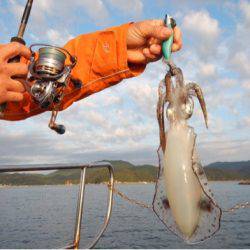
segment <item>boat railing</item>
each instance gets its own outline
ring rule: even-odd
[[[89,249],[94,247],[106,229],[109,223],[111,215],[113,203],[114,181],[114,171],[112,165],[109,163],[105,163],[102,162],[98,163],[84,165],[78,164],[72,165],[68,164],[52,165],[31,165],[26,167],[20,166],[4,166],[4,168],[0,168],[0,173],[25,172],[41,171],[58,170],[67,170],[80,169],[80,177],[78,197],[77,204],[75,224],[74,238],[72,243],[63,248],[70,249],[77,249],[79,248],[81,232],[81,226],[83,215],[84,199],[85,195],[86,177],[86,173],[87,169],[92,169],[107,168],[109,175],[109,181],[108,185],[109,189],[108,196],[108,201],[106,214],[104,218],[104,221],[97,234],[92,241],[88,246],[82,247],[85,249]]]

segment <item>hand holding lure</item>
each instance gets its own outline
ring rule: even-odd
[[[205,240],[214,234],[220,227],[221,210],[213,198],[213,195],[208,186],[207,179],[198,157],[195,143],[196,139],[196,135],[193,128],[188,125],[187,121],[193,115],[194,103],[192,97],[197,96],[203,113],[206,126],[207,126],[207,114],[206,107],[202,91],[198,84],[192,82],[185,85],[181,69],[175,66],[170,60],[171,49],[173,38],[163,45],[163,54],[169,69],[164,79],[159,86],[159,98],[157,108],[157,117],[159,125],[160,135],[160,146],[158,152],[160,165],[153,204],[154,211],[161,220],[169,229],[189,243],[196,243]],[[169,129],[166,133],[164,124],[165,106],[167,103],[166,113],[166,117],[169,123]],[[171,17],[166,16],[165,23],[169,26],[171,23]]]

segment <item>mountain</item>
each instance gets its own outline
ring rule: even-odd
[[[79,183],[80,174],[80,170],[59,170],[46,175],[40,174],[28,174],[20,173],[8,174],[4,173],[0,174],[0,185],[44,185],[61,184],[70,183],[75,184]],[[158,168],[152,165],[134,165],[128,162],[124,161],[110,161],[106,160],[106,162],[110,162],[114,168],[115,180],[121,182],[152,182],[156,181]],[[217,162],[210,164],[204,168],[209,180],[250,180],[250,161],[242,162]],[[87,183],[99,183],[108,180],[107,169],[91,169],[87,171],[87,175],[86,177]]]
[[[238,162],[218,162],[212,163],[206,166],[205,170],[209,178],[209,179],[216,180],[249,180],[250,178],[250,161],[240,161]]]

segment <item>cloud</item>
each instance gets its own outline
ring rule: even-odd
[[[228,78],[222,78],[224,79],[220,79],[218,82],[218,84],[225,88],[228,88],[233,87],[237,85],[237,81],[236,79]]]
[[[240,17],[237,22],[235,32],[232,33],[227,45],[229,49],[230,53],[228,54],[228,58],[227,65],[235,72],[237,72],[240,79],[249,78],[250,76],[250,61],[249,57],[250,53],[250,47],[247,45],[250,43],[250,39],[249,32],[246,32],[249,30],[250,20],[250,3],[247,1],[239,1],[238,6]]]
[[[249,128],[250,126],[250,116],[245,116],[247,117],[243,117],[240,121],[237,122],[236,129],[242,129]]]
[[[142,15],[143,7],[143,2],[140,0],[135,0],[137,1],[131,0],[126,0],[128,1],[120,0],[109,0],[108,2],[112,5],[117,9],[122,11],[126,16],[132,16],[137,17]]]
[[[240,1],[239,6],[239,7],[242,12],[243,13],[246,24],[250,25],[250,3],[247,1]]]
[[[104,26],[103,25],[107,24],[108,18],[109,20],[110,15],[103,0],[77,0],[75,4],[79,7],[81,7],[83,12],[86,12],[89,17],[98,25]],[[71,5],[73,4],[71,3],[70,3]]]
[[[63,32],[65,33],[60,32],[57,30],[50,28],[46,31],[46,35],[48,39],[48,40],[51,44],[59,46],[63,46],[66,42],[74,38],[74,36],[70,34],[66,31]]]
[[[208,63],[206,64],[202,64],[200,68],[201,74],[205,77],[210,77],[215,75],[216,71],[216,66],[214,64]]]
[[[27,28],[30,30],[29,36],[31,39],[35,38],[35,42],[38,39],[44,41],[46,40],[43,34],[47,34],[47,37],[51,40],[58,40],[57,44],[61,44],[70,37],[72,37],[70,30],[74,30],[73,26],[79,25],[77,26],[83,25],[82,20],[82,16],[86,16],[85,22],[88,21],[94,22],[96,24],[102,26],[107,24],[109,19],[110,15],[103,1],[101,0],[74,0],[74,4],[70,1],[66,0],[61,0],[59,5],[57,1],[44,0],[40,1],[34,1],[32,8],[30,19],[30,23]],[[18,21],[20,20],[24,9],[24,3],[19,0],[11,0],[8,4],[9,9],[15,16]]]
[[[205,11],[201,11],[195,12],[196,11],[192,11],[185,15],[183,19],[182,27],[186,30],[191,32],[196,35],[200,37],[211,39],[217,38],[220,32],[219,24],[217,20],[212,18],[209,13],[210,12]]]
[[[250,77],[250,64],[249,55],[244,51],[237,51],[232,57],[231,63],[233,68],[238,72],[239,72],[241,76],[248,77]]]
[[[211,17],[209,12],[205,10],[201,10],[203,11],[191,11],[186,14],[183,19],[181,26],[186,34],[191,38],[192,38],[192,46],[197,48],[199,50],[199,54],[202,56],[210,56],[214,54],[210,52],[214,51],[216,47],[216,42],[221,32],[219,25],[219,22],[215,19]]]
[[[250,140],[231,140],[227,139],[229,140],[214,141],[210,142],[205,142],[200,144],[198,150],[201,154],[202,159],[209,159],[209,161],[202,161],[206,163],[206,164],[209,163],[217,161],[232,161],[245,160],[249,160],[248,151],[249,153],[250,144]]]

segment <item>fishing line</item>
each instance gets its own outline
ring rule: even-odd
[[[80,88],[76,89],[74,89],[68,93],[64,95],[64,97],[69,95],[86,88],[90,86],[90,85],[99,81],[107,79],[122,73],[125,73],[131,71],[128,69],[124,69],[126,70],[121,70],[106,76],[101,77],[97,79],[93,80],[90,81],[85,84],[83,84]],[[18,112],[8,113],[7,115],[12,117],[24,114],[27,114],[40,110],[42,109],[39,107],[31,109],[28,113],[24,112],[26,111]],[[45,109],[45,111],[49,111],[49,109]]]
[[[152,205],[146,204],[146,203],[141,201],[137,199],[131,198],[127,195],[124,193],[120,191],[116,188],[113,188],[114,193],[120,197],[124,200],[134,205],[136,205],[142,208],[145,208],[153,211]],[[238,203],[232,207],[225,209],[227,208],[222,209],[222,212],[225,213],[232,213],[236,211],[237,210],[241,209],[250,208],[250,203],[248,202],[241,202],[243,203]],[[109,184],[108,187],[109,188],[110,188]]]

